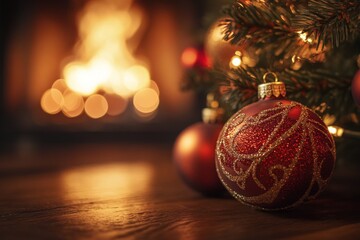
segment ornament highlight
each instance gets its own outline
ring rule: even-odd
[[[225,34],[224,32],[227,19],[220,18],[210,27],[205,38],[205,44],[204,44],[206,55],[208,56],[211,67],[218,67],[222,69],[229,70],[234,68],[243,67],[243,68],[250,67],[254,67],[259,61],[259,57],[256,52],[256,49],[252,47],[245,44],[239,45],[233,44],[229,41],[224,40]]]
[[[332,174],[335,162],[335,143],[326,126],[316,113],[299,103],[285,99],[285,84],[278,81],[259,85],[259,101],[249,105],[240,110],[231,117],[224,126],[218,140],[216,150],[216,166],[219,177],[226,188],[237,200],[252,207],[264,210],[279,210],[293,207],[314,198],[324,189]]]
[[[236,51],[239,51],[239,46],[233,45],[228,41],[223,40],[224,36],[224,19],[219,19],[212,25],[208,31],[207,35],[205,38],[205,51],[210,61],[212,67],[219,66],[224,69],[229,69],[229,64]]]

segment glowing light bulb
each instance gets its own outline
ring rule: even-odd
[[[305,42],[311,43],[314,41],[310,38],[308,38],[307,34],[302,32],[303,31],[299,31],[296,33],[298,33],[300,38]]]
[[[241,56],[242,56],[241,52],[240,51],[236,51],[234,56],[231,58],[230,63],[230,67],[232,68],[236,68],[240,66],[242,62]]]
[[[336,137],[342,137],[343,133],[344,133],[344,129],[340,127],[336,126],[328,126],[328,129],[331,134]]]
[[[231,66],[234,67],[238,67],[241,65],[241,61],[242,62],[240,57],[238,56],[233,56],[231,60]]]

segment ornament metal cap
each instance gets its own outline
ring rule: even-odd
[[[279,97],[285,97],[286,95],[286,88],[284,83],[283,82],[279,82],[276,74],[272,72],[268,72],[264,74],[263,79],[264,83],[259,85],[258,88],[258,98],[261,99],[269,98],[274,97],[278,98]],[[275,80],[274,82],[266,82],[267,77],[271,74],[273,76]]]

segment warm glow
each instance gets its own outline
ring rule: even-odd
[[[106,198],[107,199],[114,197],[119,198],[127,196],[138,196],[146,191],[148,187],[146,183],[150,183],[153,176],[153,168],[150,164],[142,163],[121,163],[117,164],[104,164],[97,166],[92,166],[80,167],[65,171],[61,175],[61,185],[64,191],[64,197],[69,200],[90,199],[88,198],[99,200]],[[90,214],[93,210],[94,213],[99,212],[97,208],[96,210],[90,208],[86,212]],[[110,213],[108,213],[103,218],[108,218]],[[117,207],[120,202],[116,201]],[[88,220],[91,221],[92,217]]]
[[[131,97],[133,93],[125,87],[123,76],[123,73],[118,72],[114,74],[113,74],[109,80],[104,86],[104,88],[105,92],[110,93],[114,93],[122,97],[127,98]]]
[[[132,4],[132,0],[104,1],[97,1],[93,0],[88,2],[79,16],[78,28],[79,30],[79,39],[74,50],[74,56],[73,61],[67,63],[62,72],[64,79],[60,79],[55,82],[52,87],[62,93],[69,90],[73,93],[66,95],[66,103],[63,110],[61,106],[51,106],[43,107],[44,111],[51,113],[55,113],[62,110],[65,115],[69,117],[74,117],[80,115],[84,108],[83,98],[87,98],[85,105],[85,111],[91,118],[99,118],[107,114],[113,116],[121,114],[127,105],[127,99],[134,96],[143,89],[152,87],[151,79],[149,70],[145,67],[146,63],[135,58],[133,53],[136,48],[139,41],[134,37],[141,25],[143,17],[142,10]],[[150,97],[150,106],[144,104],[140,104],[139,111],[151,112],[155,111],[159,103],[159,91],[155,83],[157,93],[156,98]],[[118,102],[119,106],[109,105],[104,96],[109,96],[114,94],[118,97],[110,97],[109,100]]]
[[[104,98],[105,97],[106,98],[108,105],[108,107],[107,114],[111,116],[116,116],[122,114],[125,110],[128,104],[128,101],[122,97],[115,94],[105,94]]]
[[[256,65],[258,61],[258,59],[249,58],[251,57],[245,55],[245,57],[244,55],[241,59],[243,64],[249,67],[253,67],[256,66]]]
[[[193,151],[197,142],[199,137],[195,131],[186,131],[182,137],[178,139],[180,139],[179,146],[179,150],[184,154],[186,154]]]
[[[151,81],[150,84],[150,88],[151,88],[156,91],[157,94],[160,95],[160,91],[158,86],[155,81]]]
[[[181,56],[181,60],[184,65],[184,66],[191,67],[195,65],[198,55],[198,51],[194,48],[186,48],[182,54]]]
[[[211,108],[215,109],[219,107],[219,102],[214,100],[215,101],[211,101],[210,105],[210,109]]]
[[[330,126],[330,125],[334,124],[335,120],[336,122],[336,117],[334,115],[326,114],[323,116],[323,120],[326,126]]]
[[[62,93],[64,93],[67,88],[66,84],[64,79],[59,79],[55,81],[52,86],[53,89],[57,89],[58,90]]]
[[[241,64],[242,63],[241,58],[241,57],[236,55],[232,57],[231,60],[231,66],[234,67],[239,67]]]
[[[92,77],[97,84],[98,84],[99,88],[106,82],[107,82],[113,73],[114,70],[113,69],[114,67],[112,63],[104,59],[100,59],[94,58],[89,65],[89,71],[92,75]]]
[[[55,89],[48,89],[43,95],[41,99],[41,106],[44,111],[49,114],[55,114],[61,111],[63,103],[64,102],[62,94],[59,90]]]
[[[298,33],[300,38],[305,42],[312,43],[313,41],[310,37],[309,39],[306,33],[302,33],[300,30]]]
[[[131,91],[136,91],[143,88],[148,87],[150,83],[150,75],[148,71],[145,67],[139,65],[135,65],[127,70],[124,74],[124,84],[127,89]]]
[[[83,112],[84,108],[84,101],[82,96],[76,93],[69,91],[67,91],[64,95],[64,103],[62,111],[66,116],[71,118],[74,117],[78,116]]]
[[[108,110],[108,104],[104,96],[98,94],[94,94],[87,98],[86,102],[85,103],[85,111],[88,116],[94,119],[96,119],[104,116]]]
[[[214,28],[213,31],[210,32],[210,36],[209,37],[211,41],[216,42],[223,41],[224,34],[223,32],[223,28],[219,26],[218,26]]]
[[[94,93],[98,90],[98,80],[96,79],[94,74],[89,67],[84,65],[78,64],[71,64],[67,66],[66,66],[64,70],[64,75],[67,86],[73,91],[85,96],[90,95]]]
[[[146,114],[154,112],[157,108],[159,104],[159,97],[157,93],[154,89],[149,88],[145,88],[137,92],[134,97],[133,102],[135,109],[141,113]]]
[[[230,63],[230,67],[232,68],[236,68],[240,66],[242,62],[242,58],[241,60],[242,55],[240,51],[236,51],[233,57],[231,58]]]
[[[149,192],[154,176],[155,166],[147,162],[139,163],[128,163],[125,161],[119,161],[119,163],[113,163],[97,165],[89,165],[68,169],[59,174],[59,187],[61,191],[61,199],[68,203],[76,206],[76,212],[81,213],[80,217],[76,214],[68,214],[75,224],[79,224],[86,229],[92,229],[94,226],[100,229],[100,234],[95,234],[94,237],[88,237],[89,239],[93,238],[97,239],[102,238],[119,238],[117,231],[110,234],[106,232],[101,232],[101,228],[115,222],[121,224],[121,226],[133,226],[136,222],[136,217],[132,211],[126,210],[134,206],[137,212],[143,213],[147,211],[149,207],[142,204],[137,204],[139,196],[151,199]]]
[[[336,137],[342,137],[343,133],[344,133],[344,129],[340,127],[334,126],[328,126],[328,129],[331,134]]]

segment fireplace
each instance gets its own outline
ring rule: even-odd
[[[183,49],[192,44],[193,38],[188,33],[197,23],[196,3],[192,1],[183,1],[177,4],[171,1],[93,0],[70,0],[62,1],[38,0],[34,1],[6,0],[4,4],[6,13],[3,17],[6,23],[3,53],[1,88],[3,94],[1,106],[2,128],[7,133],[29,133],[34,134],[102,132],[114,133],[139,132],[175,132],[200,118],[197,97],[193,92],[180,92],[180,85],[184,76],[184,69],[179,60]],[[181,17],[187,13],[187,21]]]

